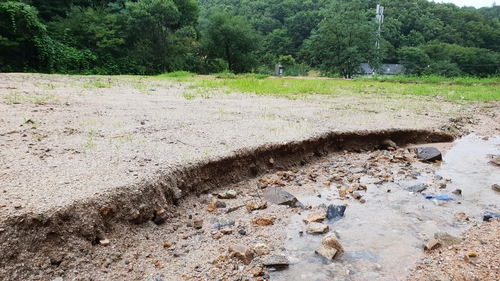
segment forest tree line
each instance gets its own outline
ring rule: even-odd
[[[76,74],[129,74],[150,75],[181,70],[204,74],[221,72],[227,70],[235,73],[252,72],[273,72],[275,63],[285,64],[285,75],[305,75],[310,68],[318,69],[327,75],[339,75],[347,77],[358,72],[361,63],[369,63],[374,69],[385,63],[404,64],[406,73],[413,75],[474,76],[483,77],[500,75],[500,5],[478,9],[419,0],[333,0],[151,0],[0,0],[0,72],[34,72]],[[384,6],[384,20],[379,36],[375,13],[376,4]],[[375,47],[378,40],[380,48]]]

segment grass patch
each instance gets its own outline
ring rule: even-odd
[[[83,87],[87,89],[92,88],[110,88],[112,87],[112,83],[110,81],[106,82],[105,82],[98,80],[96,81],[89,81],[84,83],[83,86]]]
[[[424,76],[418,77],[412,76],[398,75],[393,76],[386,76],[375,78],[363,78],[363,80],[371,80],[375,79],[382,82],[390,82],[409,83],[422,84],[420,83],[435,84],[447,84],[470,85],[468,86],[481,84],[486,85],[500,85],[500,77],[483,78],[469,77],[460,77],[450,78],[439,76]]]
[[[59,102],[59,98],[54,94],[50,93],[51,94],[32,94],[15,92],[5,95],[4,98],[8,103],[14,104],[26,102],[39,104],[52,103]]]
[[[158,77],[163,78],[178,78],[193,77],[197,74],[186,71],[176,71],[174,72],[164,73],[160,75],[158,75]]]
[[[292,99],[305,98],[311,95],[371,95],[375,95],[391,97],[398,97],[409,95],[432,98],[436,98],[447,101],[458,101],[462,100],[475,101],[495,101],[500,100],[500,92],[496,81],[500,81],[498,78],[484,79],[455,79],[453,83],[443,83],[443,77],[439,83],[424,82],[433,80],[427,77],[419,81],[426,83],[386,83],[388,80],[378,80],[365,78],[353,80],[325,79],[289,79],[285,78],[269,79],[256,79],[255,77],[241,76],[236,76],[231,79],[201,79],[196,81],[192,88],[216,88],[225,91],[230,91],[263,95],[281,96]],[[400,82],[396,77],[389,81]]]
[[[221,72],[213,75],[217,78],[222,79],[235,79],[238,77],[235,74],[229,71],[225,71]]]

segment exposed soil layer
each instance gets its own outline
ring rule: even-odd
[[[182,198],[192,194],[199,195],[215,188],[244,180],[272,170],[287,170],[293,167],[305,165],[331,152],[340,151],[370,151],[387,148],[383,141],[389,139],[399,145],[414,143],[448,142],[453,140],[452,135],[427,131],[402,130],[389,130],[376,132],[332,133],[312,139],[279,145],[267,145],[251,151],[239,151],[230,157],[180,168],[172,171],[158,171],[154,180],[146,181],[138,185],[111,190],[106,194],[80,201],[47,214],[26,214],[19,216],[12,216],[3,222],[3,230],[1,234],[3,256],[1,265],[26,263],[35,255],[49,256],[50,250],[64,245],[66,239],[71,238],[71,243],[76,239],[96,244],[108,235],[120,235],[113,232],[117,224],[142,223],[149,220],[156,221],[161,210],[162,220],[169,219]]]

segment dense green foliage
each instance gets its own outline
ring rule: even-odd
[[[336,2],[328,9],[325,12],[324,20],[319,23],[317,30],[313,31],[310,40],[305,42],[306,49],[311,54],[312,58],[318,62],[322,70],[328,73],[339,73],[346,78],[351,78],[353,74],[359,73],[360,64],[368,62],[374,69],[380,65],[378,49],[373,46],[377,39],[374,30],[376,30],[375,22],[369,20],[369,11],[362,2],[352,2]]]
[[[0,0],[0,72],[33,72],[99,74],[156,74],[181,70],[199,73],[218,73],[226,70],[234,73],[249,72],[273,73],[276,62],[285,65],[285,75],[304,75],[312,67],[320,70],[326,75],[350,77],[360,71],[359,63],[368,63],[375,68],[382,63],[399,63],[405,65],[405,72],[412,75],[469,76],[498,76],[500,72],[500,6],[479,9],[431,2],[424,0],[367,0],[304,0],[94,0]],[[375,8],[378,3],[385,6],[380,49],[375,48],[376,35]]]

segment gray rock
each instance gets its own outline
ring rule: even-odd
[[[268,202],[279,205],[287,205],[293,207],[299,207],[303,206],[297,199],[297,198],[290,193],[280,188],[276,187],[266,189],[263,193],[263,196]]]
[[[411,152],[416,152],[416,154],[417,158],[423,162],[430,162],[441,161],[442,159],[442,155],[440,151],[437,148],[433,147],[413,147],[407,149]]]
[[[237,192],[234,190],[226,190],[222,192],[221,191],[218,195],[218,198],[225,199],[231,199],[236,198]]]
[[[269,267],[280,267],[287,266],[290,264],[289,260],[286,256],[280,255],[266,255],[261,257],[260,256],[260,261],[264,266]]]
[[[226,206],[227,206],[225,202],[219,201],[218,200],[215,204],[216,207],[219,208],[226,208]]]
[[[410,192],[421,192],[426,189],[426,184],[424,183],[419,183],[421,184],[411,186],[404,189],[407,190]]]
[[[398,147],[392,140],[388,139],[387,139],[382,142],[382,144],[386,149],[391,148],[398,149]]]
[[[500,185],[498,184],[493,184],[492,187],[493,190],[497,192],[500,192]]]
[[[500,220],[500,214],[489,212],[485,212],[483,216],[483,221],[489,221],[490,218],[499,218]]]

